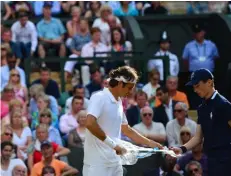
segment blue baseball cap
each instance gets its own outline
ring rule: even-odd
[[[46,146],[51,147],[52,146],[51,142],[47,141],[43,141],[41,144],[41,149]]]
[[[206,81],[210,79],[212,80],[214,77],[212,73],[207,69],[201,68],[203,69],[199,69],[193,72],[191,75],[190,81],[185,85],[188,86],[192,86],[197,84],[201,81]]]

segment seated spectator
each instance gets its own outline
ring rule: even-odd
[[[41,145],[44,141],[48,141],[48,136],[49,138],[48,131],[48,126],[44,124],[39,124],[36,128],[36,139],[34,143],[28,148],[28,166],[30,170],[31,170],[34,165],[35,164],[41,161],[42,159]],[[59,145],[53,142],[51,142],[51,146],[52,146],[53,150],[52,152],[54,157],[57,158],[62,157],[60,156],[65,156],[70,153],[70,150]]]
[[[109,45],[109,43],[107,43],[107,40],[110,36],[110,28],[108,22],[108,18],[111,14],[112,16],[112,9],[107,5],[102,5],[100,11],[100,18],[95,19],[93,23],[92,27],[97,28],[101,29],[100,30],[102,35],[101,36],[101,42],[106,45]],[[116,17],[116,22],[117,24],[121,24],[120,20]]]
[[[9,84],[14,87],[13,88],[15,93],[15,98],[20,100],[22,102],[27,106],[28,102],[28,91],[26,86],[25,88],[25,86],[21,84],[20,79],[20,75],[18,70],[16,69],[12,69],[10,72]]]
[[[23,168],[26,168],[26,166],[22,160],[20,159],[13,159],[11,158],[13,150],[14,150],[14,144],[13,146],[12,142],[11,142],[6,141],[1,143],[1,166],[0,173],[1,173],[0,175],[5,176],[11,176],[12,174],[12,170],[13,172],[14,167],[18,165],[23,166]]]
[[[186,165],[193,161],[199,162],[202,168],[203,172],[203,176],[207,176],[208,174],[208,163],[207,156],[201,151],[203,151],[203,147],[202,144],[199,144],[197,147],[193,148],[191,152],[188,152],[184,155],[179,158],[174,168],[175,171],[178,172],[184,172],[182,173],[186,174],[185,169]]]
[[[44,109],[39,112],[39,120],[38,120],[39,122],[36,126],[39,124],[44,124],[48,126],[49,128],[48,127],[49,138],[48,136],[49,141],[53,142],[61,146],[63,146],[62,140],[58,129],[53,126],[52,125],[52,114],[50,110],[48,109]],[[36,130],[34,130],[32,134],[34,139],[36,139]]]
[[[208,13],[208,2],[204,1],[188,1],[187,4],[187,14],[201,14]]]
[[[191,161],[191,162],[187,164],[185,169],[186,171],[187,176],[202,176],[203,172],[202,168],[200,163],[196,161]]]
[[[22,165],[17,165],[13,168],[12,172],[12,176],[27,176],[27,168]]]
[[[99,70],[97,68],[96,70],[92,70],[91,75],[91,81],[90,83],[86,85],[85,89],[86,93],[85,93],[87,98],[90,98],[93,93],[95,92],[103,89],[103,83],[102,76]]]
[[[69,48],[71,44],[72,39],[76,34],[80,32],[80,21],[81,11],[80,7],[74,6],[72,7],[71,8],[71,15],[72,19],[67,22],[66,25],[67,33],[69,38],[68,38],[66,42],[66,46]]]
[[[36,103],[36,99],[39,94],[44,93],[45,95],[44,91],[44,87],[40,84],[34,84],[36,85],[32,85],[29,90],[31,98],[30,100],[29,107],[29,111],[31,115],[34,112],[38,111],[38,107]],[[53,96],[49,96],[49,108],[57,117],[59,114],[59,113],[57,101]]]
[[[77,115],[79,111],[83,109],[83,98],[79,96],[74,96],[72,100],[71,106],[72,106],[71,110],[72,111],[68,112],[62,116],[61,116],[59,124],[60,130],[63,133],[67,135],[71,130],[76,128],[78,125],[77,121],[76,120],[76,115]]]
[[[53,15],[55,15],[60,14],[61,10],[61,7],[60,2],[56,1],[34,1],[33,4],[33,8],[35,9],[33,9],[35,16],[42,16],[43,12],[43,7],[45,6],[49,6],[51,8],[51,12],[49,12]]]
[[[73,96],[69,97],[66,101],[65,108],[65,113],[71,112],[72,108],[71,103],[73,99],[74,96],[78,96],[83,98],[84,102],[83,105],[83,109],[85,109],[86,110],[89,104],[89,99],[88,99],[84,97],[85,95],[85,88],[81,85],[76,85],[73,89]]]
[[[73,54],[68,57],[72,58],[76,58],[80,57],[82,48],[84,45],[91,41],[91,34],[90,34],[88,21],[84,19],[80,19],[79,23],[80,27],[79,32],[74,35],[71,42],[70,47],[70,49],[72,53]],[[64,68],[65,72],[65,76],[66,80],[67,78],[71,73],[72,75],[73,69],[74,67],[77,62],[78,61],[67,61],[65,64]]]
[[[38,111],[35,111],[31,113],[31,129],[34,130],[35,128],[39,123],[39,117],[41,112],[49,107],[50,101],[50,100],[49,96],[43,93],[41,93],[36,96],[36,102],[38,109]],[[57,115],[53,112],[51,110],[51,115],[52,123],[51,123],[53,127],[58,128],[58,119]]]
[[[1,35],[1,44],[3,44],[8,47],[7,53],[11,53],[10,52],[14,54],[15,56],[16,54],[15,44],[12,40],[12,32],[10,28],[7,28],[5,27],[2,32]],[[17,60],[17,63],[20,61],[18,60]],[[18,67],[18,64],[15,64],[17,65]]]
[[[188,128],[190,127],[184,126],[182,128],[181,126],[180,133],[180,144],[183,145],[187,143],[191,138],[192,137],[191,130]]]
[[[153,116],[154,116],[152,108],[151,108],[147,106],[142,108],[140,114],[142,120],[143,121],[138,124],[134,125],[133,128],[139,132],[141,134],[148,138],[148,139],[156,141],[156,142],[164,144],[166,140],[166,133],[165,128],[162,123],[154,122],[153,121]]]
[[[34,53],[36,50],[38,42],[37,35],[36,27],[35,26],[32,22],[28,20],[28,13],[24,12],[20,12],[19,15],[19,20],[14,23],[11,28],[12,34],[12,40],[15,44],[15,53],[18,60],[17,64],[18,66],[21,60],[29,57],[34,55]]]
[[[174,115],[173,112],[175,105],[177,102],[171,98],[166,87],[158,87],[156,91],[156,97],[160,100],[161,104],[155,107],[154,110],[154,115],[155,113],[154,120],[156,122],[161,122],[166,128],[167,123],[171,120],[174,119]]]
[[[8,45],[9,44],[1,44],[1,60],[0,65],[1,67],[5,65],[7,65],[7,56],[6,58],[7,55],[7,51],[8,53],[10,49]]]
[[[145,86],[141,89],[147,94],[149,103],[151,107],[155,107],[156,94],[156,90],[159,86],[160,88],[159,80],[160,82],[160,74],[158,70],[156,69],[152,69],[149,73],[149,82],[145,85],[143,85]]]
[[[85,139],[86,125],[87,116],[87,112],[83,110],[81,110],[81,112],[80,110],[76,116],[77,123],[79,124],[76,128],[76,129],[71,130],[68,136],[68,147],[71,148],[69,147],[74,147],[83,148],[84,143]]]
[[[71,12],[72,7],[77,6],[75,7],[80,7],[82,13],[83,12],[85,11],[85,6],[86,2],[82,1],[62,1],[60,2],[61,4],[62,12],[63,13],[61,14],[66,16],[67,14],[68,18]]]
[[[24,87],[26,84],[25,73],[22,69],[17,66],[16,65],[16,59],[14,54],[10,52],[8,53],[7,54],[7,65],[2,66],[0,70],[1,80],[1,84],[0,91],[2,91],[4,87],[8,84],[10,76],[10,70],[14,69],[18,70],[20,77],[20,82]]]
[[[169,74],[172,76],[177,76],[179,72],[179,62],[177,56],[169,51],[171,42],[171,40],[166,31],[163,31],[161,34],[159,41],[159,46],[160,48],[158,52],[156,52],[155,56],[168,56],[169,58]],[[163,81],[164,79],[164,71],[165,73],[164,67],[163,60],[159,59],[152,59],[148,61],[148,69],[149,71],[155,68],[160,72],[160,80]]]
[[[93,22],[96,18],[100,18],[100,14],[101,2],[99,1],[90,1],[89,6],[89,10],[87,10],[84,16],[85,18],[89,19],[93,19]]]
[[[31,172],[31,176],[40,176],[42,173],[43,168],[47,166],[51,166],[55,169],[55,173],[57,176],[64,175],[74,175],[78,173],[78,170],[66,164],[66,163],[56,159],[56,158],[53,157],[54,149],[52,143],[51,143],[48,141],[43,141],[41,144],[41,149],[42,157],[45,159],[35,164],[32,168]]]
[[[140,90],[135,93],[135,100],[137,104],[138,105],[133,105],[129,108],[127,110],[126,115],[128,123],[131,127],[132,127],[137,124],[141,122],[140,110],[145,107],[148,100],[147,95],[146,93],[141,90]]]
[[[113,12],[115,16],[137,16],[139,15],[138,10],[130,3],[132,2],[126,1],[120,1],[120,5],[119,8],[118,8],[114,11]]]
[[[59,87],[56,81],[52,79],[51,78],[51,73],[50,69],[46,67],[42,67],[40,70],[40,79],[35,80],[32,84],[32,85],[36,84],[40,84],[43,85],[45,92],[48,95],[50,95],[56,98],[57,99],[61,98],[60,97]]]
[[[12,15],[12,11],[9,5],[9,2],[5,1],[1,1],[1,10],[2,20],[4,21],[8,20],[11,16]]]
[[[103,3],[107,5],[112,9],[113,13],[116,9],[120,8],[121,4],[120,1],[108,1],[106,2]],[[130,5],[132,8],[136,8],[136,2],[134,1],[132,1],[131,0]]]
[[[197,124],[192,120],[188,118],[188,114],[187,113],[188,109],[186,104],[182,102],[177,102],[174,108],[174,115],[175,119],[171,120],[167,123],[166,130],[168,142],[168,144],[170,147],[181,146],[180,135],[180,129],[184,126],[188,127],[190,130],[192,135],[194,136],[196,132]],[[183,134],[182,132],[181,134]]]
[[[55,48],[58,53],[59,51],[59,56],[63,58],[66,54],[66,49],[64,43],[64,35],[66,31],[62,23],[59,19],[51,17],[51,5],[47,3],[45,3],[43,7],[43,9],[44,19],[38,22],[37,27],[38,35],[40,42],[39,41],[38,53],[40,58],[45,58],[47,50],[53,48]],[[42,66],[45,67],[45,63],[43,61]],[[52,2],[55,3],[60,3],[58,2]]]
[[[18,110],[17,111],[13,111],[11,116],[10,117],[11,126],[13,130],[13,138],[12,142],[16,145],[17,145],[18,149],[21,153],[22,157],[23,155],[23,160],[26,160],[27,158],[27,149],[30,144],[31,144],[32,140],[32,135],[31,130],[28,126],[24,127],[23,125],[22,116],[22,112]]]
[[[51,166],[44,166],[42,170],[42,172],[41,176],[48,176],[52,175],[55,176],[56,174],[56,173],[55,169]]]
[[[160,1],[152,1],[151,4],[151,6],[146,8],[144,11],[144,15],[151,15],[164,14],[168,14],[168,10],[160,4]]]

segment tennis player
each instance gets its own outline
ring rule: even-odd
[[[193,86],[194,91],[202,98],[204,99],[204,102],[199,106],[198,111],[198,122],[196,133],[194,137],[187,143],[179,148],[173,148],[176,154],[184,153],[190,150],[198,145],[204,137],[204,151],[208,157],[208,176],[215,176],[222,175],[226,176],[231,175],[231,104],[226,98],[221,95],[215,90],[214,83],[214,78],[212,74],[209,70],[205,69],[199,69],[192,73],[191,77],[191,81],[186,84]]]
[[[84,151],[84,159],[83,176],[93,176],[97,175],[104,176],[123,176],[123,171],[121,162],[120,155],[127,151],[121,146],[117,143],[121,136],[121,132],[128,137],[138,144],[145,145],[152,148],[157,147],[162,148],[162,146],[158,143],[148,139],[141,135],[129,126],[124,113],[122,103],[120,97],[124,97],[129,95],[132,91],[138,79],[138,76],[136,72],[133,68],[126,66],[116,69],[111,71],[109,75],[109,83],[108,88],[104,88],[104,90],[96,93],[91,96],[89,106],[87,112],[87,130],[85,138]]]

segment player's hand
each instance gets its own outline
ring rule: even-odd
[[[183,153],[181,148],[177,147],[170,147],[169,149],[173,151],[175,151],[173,152],[177,155],[179,155]]]
[[[118,145],[113,149],[115,150],[117,155],[121,155],[126,153],[128,151],[126,149]]]
[[[163,147],[160,143],[150,140],[149,144],[147,145],[151,148],[159,147],[157,148],[162,149],[163,149]]]

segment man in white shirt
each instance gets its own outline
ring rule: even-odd
[[[23,70],[17,66],[16,65],[16,61],[17,63],[15,56],[12,52],[8,52],[6,58],[7,56],[7,65],[5,65],[0,68],[0,72],[1,78],[0,82],[1,88],[0,86],[0,91],[2,91],[6,85],[7,85],[9,81],[10,73],[11,69],[15,69],[14,68],[18,70],[19,71],[20,79],[20,83],[25,86],[26,85],[26,81],[25,74],[24,70]]]
[[[169,58],[169,68],[170,66],[169,74],[172,76],[177,76],[179,72],[179,62],[177,56],[169,51],[171,41],[166,31],[164,31],[161,35],[159,42],[160,46],[160,50],[154,55],[157,56],[168,56]],[[163,61],[159,59],[154,59],[156,60],[149,60],[148,65],[148,70],[150,71],[154,68],[155,68],[159,71],[160,75],[160,80],[163,81],[164,79],[164,66]]]
[[[149,139],[156,141],[163,144],[166,140],[166,133],[165,128],[163,124],[158,122],[153,122],[153,116],[154,116],[152,108],[148,107],[150,106],[145,106],[145,107],[141,109],[141,116],[142,122],[133,126],[133,128]]]
[[[185,126],[189,128],[192,135],[193,136],[195,135],[196,131],[197,124],[192,120],[188,118],[187,117],[188,108],[186,104],[182,102],[177,102],[174,108],[174,113],[175,119],[172,120],[168,122],[166,128],[168,143],[169,146],[172,147],[178,146],[182,145],[180,139],[180,131],[183,126]]]
[[[72,106],[71,110],[72,111],[68,112],[62,116],[61,116],[59,125],[60,129],[61,132],[65,134],[67,134],[72,130],[76,128],[78,126],[77,119],[76,115],[77,115],[79,111],[83,109],[83,98],[79,96],[74,96],[72,100],[71,106]]]
[[[109,75],[109,86],[102,91],[97,92],[91,96],[90,103],[87,112],[88,111],[86,128],[87,128],[85,140],[84,151],[84,159],[83,176],[95,176],[95,174],[102,176],[123,176],[123,171],[120,157],[118,155],[122,154],[127,151],[123,147],[118,145],[118,141],[121,136],[121,132],[135,142],[142,145],[145,145],[152,148],[157,147],[162,148],[162,146],[158,143],[148,139],[137,132],[128,125],[123,109],[122,102],[120,97],[125,97],[132,93],[132,91],[137,81],[138,77],[136,72],[133,68],[126,66],[116,69],[111,71]]]
[[[36,27],[35,26],[31,21],[28,21],[28,14],[25,12],[20,12],[19,15],[19,20],[14,23],[11,28],[12,34],[12,41],[15,42],[15,50],[18,61],[17,66],[21,59],[26,58],[33,55],[36,49],[38,43]]]
[[[13,170],[15,166],[20,165],[24,167],[25,169],[26,167],[24,163],[21,159],[11,159],[12,153],[14,149],[14,147],[12,143],[7,141],[6,142],[2,142],[1,145],[1,173],[0,175],[3,176],[12,176],[12,170]]]

